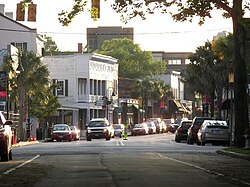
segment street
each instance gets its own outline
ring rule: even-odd
[[[50,186],[108,186],[120,187],[135,186],[203,186],[211,186],[215,187],[224,186],[250,186],[250,176],[249,174],[250,162],[243,159],[238,159],[216,153],[215,151],[224,148],[220,146],[213,146],[209,144],[205,146],[189,145],[184,142],[180,143],[174,142],[174,134],[169,133],[165,134],[157,134],[153,135],[129,137],[127,141],[120,138],[114,138],[109,141],[102,139],[95,139],[90,142],[84,140],[68,142],[44,142],[37,144],[27,146],[17,147],[13,149],[13,160],[8,162],[0,162],[0,186],[33,186],[37,187]]]

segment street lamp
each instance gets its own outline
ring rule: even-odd
[[[107,91],[106,97],[103,97],[105,101],[104,103],[106,104],[106,117],[108,121],[109,119],[109,105],[112,104],[113,100],[113,97],[116,96],[113,90],[115,88],[111,87],[109,87],[108,86]],[[111,92],[108,91],[111,89],[112,89],[112,95],[111,93],[110,95]]]
[[[19,66],[15,69],[14,70],[17,76],[24,70],[21,63],[21,57],[19,52],[17,55],[15,54],[10,55],[11,60],[10,60],[8,65],[9,65],[6,72],[7,72],[6,75],[6,110],[7,120],[9,120],[9,80],[10,70],[10,66],[12,66],[13,62],[17,61],[18,65]],[[17,60],[13,60],[12,58],[13,56],[17,57]]]

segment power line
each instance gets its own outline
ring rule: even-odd
[[[82,33],[72,32],[74,33],[66,32],[62,32],[44,31],[36,31],[40,34],[50,34],[73,35],[159,35],[176,34],[194,33],[206,32],[221,31],[227,30],[231,30],[233,28],[216,28],[218,29],[214,29],[198,30],[193,30],[175,31],[157,32],[150,32],[128,33],[89,33],[91,34],[86,33]],[[0,28],[0,31],[18,32],[34,32],[34,30],[28,30],[10,29]]]

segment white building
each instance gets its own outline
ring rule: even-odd
[[[170,86],[173,92],[173,97],[177,100],[184,100],[184,84],[181,80],[180,76],[180,72],[174,71],[168,71],[167,73],[163,75],[155,76],[157,79],[162,80],[165,84]]]
[[[16,47],[20,49],[24,49],[26,50],[35,52],[38,56],[42,56],[43,52],[44,44],[43,46],[44,41],[42,36],[38,35],[36,29],[32,29],[18,22],[13,19],[13,13],[11,12],[5,12],[5,6],[4,4],[0,4],[0,25],[1,23],[0,30],[0,50],[8,49],[7,48],[7,46],[11,44]]]
[[[57,85],[57,89],[54,90],[54,95],[58,96],[61,107],[58,111],[57,116],[52,123],[66,123],[70,125],[76,125],[81,129],[85,129],[85,124],[91,119],[97,117],[106,117],[112,124],[113,118],[113,103],[107,108],[109,109],[103,108],[103,97],[106,96],[110,102],[117,100],[118,94],[118,68],[117,59],[105,55],[85,53],[83,54],[78,53],[71,55],[45,56],[43,61],[48,67],[51,80]]]

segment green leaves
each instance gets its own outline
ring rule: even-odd
[[[115,39],[103,41],[105,42],[103,44],[100,50],[96,52],[98,53],[111,56],[118,59],[119,69],[119,76],[121,77],[132,78],[132,79],[137,78],[143,78],[146,76],[158,74],[162,74],[165,70],[165,63],[161,61],[157,61],[155,62],[153,61],[151,53],[144,51],[143,52],[138,44],[133,44],[133,41],[126,38],[115,38]]]

